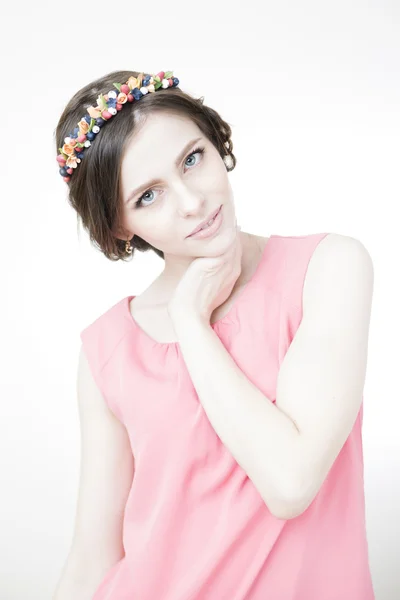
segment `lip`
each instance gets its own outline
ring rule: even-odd
[[[222,205],[221,205],[216,209],[205,219],[187,236],[185,237],[189,237],[193,235],[199,231],[205,224],[216,216],[221,209],[222,207]]]

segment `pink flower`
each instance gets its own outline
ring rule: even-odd
[[[67,159],[66,164],[69,167],[75,168],[77,167],[79,162],[81,162],[81,158],[80,160],[77,156],[71,156]]]

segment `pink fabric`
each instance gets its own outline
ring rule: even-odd
[[[127,428],[136,464],[134,479],[124,513],[123,536],[125,556],[108,571],[91,600],[374,600],[369,565],[365,518],[362,441],[362,407],[352,431],[314,501],[301,516],[287,521],[273,517],[252,482],[217,436],[203,409],[187,371],[178,343],[158,343],[142,330],[129,312],[130,295],[114,305],[81,332],[81,338],[95,379],[109,407]],[[302,236],[271,236],[253,278],[241,292],[227,315],[211,325],[244,374],[274,403],[278,371],[302,318],[302,290],[309,261],[316,247],[327,232]]]

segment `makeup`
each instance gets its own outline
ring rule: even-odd
[[[208,238],[212,236],[217,233],[220,228],[223,219],[222,212],[222,204],[216,215],[209,226],[208,223],[204,228],[197,232],[187,237],[187,239],[203,239]]]

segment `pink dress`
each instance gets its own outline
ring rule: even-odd
[[[362,441],[362,406],[352,430],[315,499],[303,514],[287,521],[276,518],[271,514],[254,485],[220,440],[207,417],[188,374],[178,342],[162,343],[152,340],[130,314],[129,303],[133,296],[128,296],[116,303],[81,332],[81,339],[94,377],[110,409],[126,427],[135,459],[135,473],[124,514],[123,533],[124,557],[110,568],[99,585],[92,600],[374,600],[374,594],[370,571],[366,533]],[[309,261],[316,247],[327,232],[301,236],[270,236],[255,274],[242,290],[227,314],[211,326],[243,372],[274,403],[278,371],[302,318],[302,290]]]

